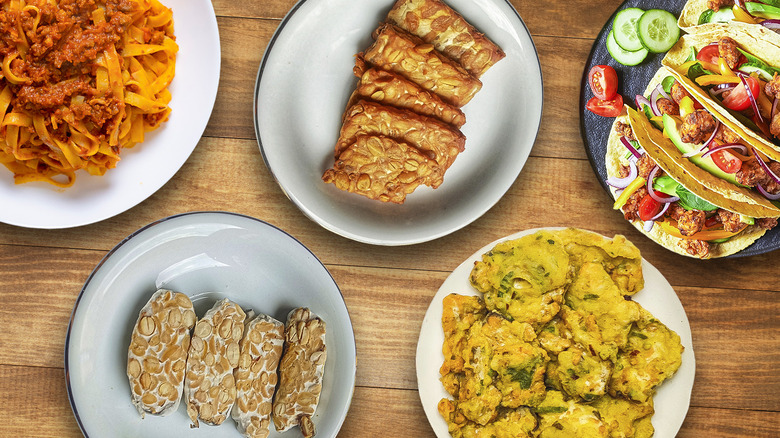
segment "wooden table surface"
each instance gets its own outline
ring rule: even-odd
[[[780,293],[780,252],[728,260],[700,261],[673,254],[646,239],[610,208],[611,200],[599,184],[587,158],[579,130],[579,76],[596,35],[621,2],[617,0],[585,0],[511,1],[531,31],[542,64],[545,102],[540,132],[524,170],[504,197],[482,217],[460,231],[428,243],[397,247],[376,247],[341,238],[312,222],[287,199],[264,165],[253,131],[252,99],[256,73],[265,48],[284,15],[294,6],[294,0],[214,0],[222,47],[221,81],[214,110],[203,138],[181,170],[153,196],[127,212],[92,225],[62,230],[35,230],[0,224],[0,403],[3,411],[0,437],[68,437],[81,435],[68,401],[63,370],[63,353],[66,330],[76,297],[90,272],[108,251],[130,233],[155,220],[181,212],[209,210],[231,211],[257,217],[286,231],[307,246],[326,265],[343,292],[353,324],[357,347],[357,373],[354,399],[339,437],[393,436],[434,437],[418,397],[415,369],[415,350],[421,323],[429,302],[446,276],[468,256],[489,242],[524,229],[543,226],[576,226],[608,235],[625,234],[641,249],[643,256],[666,276],[679,296],[690,320],[696,359],[696,376],[689,411],[679,437],[780,437]],[[551,174],[570,182],[568,189],[562,192]]]

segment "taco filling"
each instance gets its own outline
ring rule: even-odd
[[[780,32],[780,25],[776,19],[780,19],[780,1],[776,0],[762,0],[761,2],[751,1],[717,0],[697,0],[694,6],[702,9],[696,24],[701,25],[709,23],[715,23],[740,22],[748,24],[760,24],[767,28],[776,32]]]
[[[759,197],[752,195],[753,199],[771,208],[771,202],[780,199],[780,163],[767,157],[750,142],[739,135],[728,122],[722,122],[720,117],[710,112],[672,76],[667,76],[648,97],[637,96],[637,105],[653,123],[673,143],[686,159],[715,176],[734,185],[733,191],[742,190],[738,187],[754,190]],[[758,86],[762,81],[751,75],[739,76],[735,74],[731,76],[710,74],[696,76],[697,82],[713,84],[709,90],[713,97],[736,109],[734,102],[742,96],[745,104],[750,105],[750,96],[758,93],[746,93],[743,84],[755,82]],[[736,70],[741,64],[740,53],[729,50],[730,44],[724,40],[722,44],[707,47],[723,48],[718,63],[727,67],[732,64]],[[763,84],[766,91],[772,93],[775,107],[780,102],[780,75],[776,74],[771,80]],[[775,136],[780,135],[780,115],[775,108],[775,115],[772,127]],[[687,68],[688,73],[696,70],[701,64],[715,64],[706,61],[695,60]],[[767,110],[769,115],[773,105],[769,104]],[[744,109],[746,115],[753,109]],[[762,121],[765,116],[759,116]]]
[[[656,225],[665,233],[679,239],[678,244],[687,254],[701,258],[709,258],[714,246],[725,242],[737,236],[749,227],[756,226],[767,231],[777,225],[777,218],[762,218],[756,219],[738,214],[715,205],[694,194],[667,174],[641,147],[630,124],[617,120],[613,126],[627,152],[628,159],[625,163],[621,163],[617,175],[606,181],[619,192],[614,207],[621,210],[625,218],[634,224],[640,221],[645,232],[649,234]],[[672,108],[675,104],[671,99],[663,98],[667,101],[660,104]]]

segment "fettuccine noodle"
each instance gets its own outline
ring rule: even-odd
[[[170,116],[168,87],[174,77],[177,46],[173,32],[172,11],[155,0],[0,0],[0,162],[13,172],[15,182],[45,181],[60,187],[68,187],[74,183],[76,170],[83,169],[93,175],[102,175],[118,163],[121,150],[143,141],[145,133],[155,129]]]

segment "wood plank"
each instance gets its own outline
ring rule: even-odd
[[[57,368],[23,367],[0,365],[0,394],[3,398],[7,415],[1,430],[2,436],[47,437],[69,438],[82,436],[69,405],[65,388],[63,369]],[[404,435],[424,438],[435,437],[422,410],[417,391],[368,387],[357,387],[346,419],[338,436],[342,438],[373,436],[387,436],[387,431],[403,431]],[[683,438],[705,437],[712,438],[775,438],[779,431],[780,413],[729,408],[719,409],[701,407],[693,405],[690,409],[678,437]]]

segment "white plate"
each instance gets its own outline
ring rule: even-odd
[[[466,137],[466,148],[447,172],[443,184],[436,190],[421,186],[400,205],[390,205],[338,190],[331,184],[322,183],[321,175],[333,165],[333,152],[348,99],[357,81],[352,74],[354,55],[371,46],[371,34],[391,9],[394,0],[301,0],[283,20],[268,46],[258,72],[254,107],[256,136],[266,164],[287,196],[310,218],[332,232],[357,241],[381,245],[403,245],[428,241],[451,233],[471,223],[492,207],[512,185],[526,161],[538,131],[542,108],[542,80],[540,64],[528,30],[511,4],[505,0],[447,0],[449,4],[502,48],[508,54],[482,77],[483,87],[472,101],[463,108],[467,121],[462,130]]]
[[[169,88],[172,94],[170,119],[158,129],[147,134],[144,142],[122,151],[120,162],[102,176],[93,176],[84,171],[77,171],[74,185],[64,190],[43,182],[38,182],[15,185],[11,171],[0,165],[0,222],[31,228],[50,229],[74,227],[94,223],[119,214],[140,203],[159,189],[179,170],[197,144],[209,120],[215,99],[220,75],[220,43],[216,19],[211,2],[207,0],[161,0],[173,10],[174,32],[180,50],[177,56],[175,77]]]
[[[321,400],[314,418],[318,437],[336,437],[348,410],[355,385],[356,357],[354,335],[345,303],[338,287],[324,266],[307,248],[283,231],[253,218],[230,213],[202,212],[173,216],[151,224],[137,231],[112,249],[89,276],[76,302],[69,326],[65,350],[65,367],[68,393],[77,422],[86,437],[240,437],[232,418],[217,428],[203,424],[199,429],[190,429],[185,402],[181,403],[177,411],[166,417],[147,416],[143,420],[130,401],[130,389],[126,373],[127,353],[133,326],[142,307],[157,288],[167,288],[185,293],[191,297],[198,315],[202,316],[218,299],[228,297],[245,308],[269,314],[284,322],[287,312],[295,307],[306,306],[327,323],[326,342],[328,350]],[[271,437],[283,436],[272,429]]]
[[[646,286],[632,298],[680,336],[684,349],[681,367],[671,379],[660,386],[654,398],[655,413],[652,418],[656,438],[671,438],[675,437],[688,411],[695,372],[695,361],[689,322],[679,299],[669,283],[657,269],[643,258],[642,267]],[[518,238],[541,229],[530,229],[500,239],[478,250],[455,269],[444,282],[432,300],[424,318],[418,343],[416,360],[418,387],[424,411],[438,438],[450,438],[445,420],[438,412],[437,405],[442,398],[450,397],[441,384],[439,370],[444,359],[442,351],[444,337],[441,325],[443,297],[451,293],[466,295],[480,295],[469,283],[469,276],[476,261],[500,242]]]

